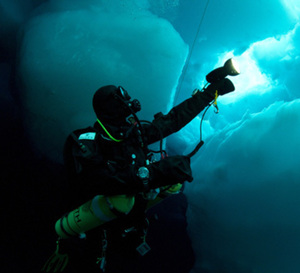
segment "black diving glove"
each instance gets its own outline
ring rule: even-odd
[[[225,78],[217,82],[209,84],[204,90],[204,94],[205,93],[209,95],[214,99],[217,91],[217,95],[224,95],[231,92],[235,90],[235,88],[233,84],[228,78]]]
[[[192,173],[190,165],[190,158],[186,156],[171,156],[156,162],[152,163],[149,167],[150,175],[149,183],[149,187],[152,189],[158,188],[163,186],[172,185],[180,183],[184,183],[185,181],[192,182],[193,180]]]

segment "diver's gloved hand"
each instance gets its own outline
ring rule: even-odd
[[[158,188],[163,186],[172,185],[180,183],[184,183],[186,181],[191,182],[193,181],[192,172],[190,166],[190,158],[186,156],[171,156],[156,162],[152,163],[149,167],[150,175],[149,183],[149,187],[153,189]]]
[[[217,91],[217,95],[224,95],[231,92],[235,90],[235,88],[233,84],[228,78],[225,78],[217,82],[209,84],[204,90],[204,92],[213,98],[215,98],[216,94],[216,90]]]

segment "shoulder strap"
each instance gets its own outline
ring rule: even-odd
[[[79,140],[83,139],[94,140],[95,138],[96,132],[90,132],[82,134],[78,137],[77,136],[73,131],[70,135],[72,139],[73,139],[75,143],[82,153],[82,157],[87,158],[91,157],[93,153],[92,152],[88,146],[89,145],[85,145],[82,141]]]

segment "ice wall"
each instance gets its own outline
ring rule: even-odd
[[[300,227],[299,215],[300,211],[300,167],[299,146],[300,132],[299,128],[300,118],[300,99],[288,103],[280,102],[275,103],[260,113],[245,116],[243,120],[228,126],[223,130],[211,137],[197,157],[193,161],[193,166],[195,181],[185,189],[190,206],[188,211],[189,229],[198,260],[193,272],[255,272],[259,273],[266,272],[278,273],[283,272],[296,273],[299,269],[299,251],[300,235],[298,231]]]
[[[66,137],[72,130],[82,127],[86,127],[93,124],[95,120],[91,102],[93,94],[99,87],[109,84],[120,85],[127,89],[132,97],[140,99],[142,106],[141,118],[152,120],[154,114],[160,111],[165,112],[168,108],[187,55],[188,48],[179,35],[168,21],[157,17],[149,12],[141,5],[128,4],[121,5],[116,1],[104,3],[93,1],[70,5],[69,1],[50,1],[50,5],[40,9],[41,14],[34,17],[26,26],[20,56],[20,73],[22,80],[24,115],[24,120],[30,136],[37,150],[44,155],[56,159],[61,157],[62,146]]]

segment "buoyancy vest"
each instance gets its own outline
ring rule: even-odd
[[[91,197],[96,194],[112,195],[117,194],[134,194],[143,190],[143,184],[136,176],[137,170],[141,167],[145,165],[150,156],[147,152],[147,147],[143,146],[135,135],[139,132],[132,132],[131,136],[125,139],[121,142],[115,142],[105,136],[104,132],[94,127],[90,127],[77,130],[70,134],[66,142],[64,152],[65,164],[69,174],[69,183],[75,187],[84,197]]]

